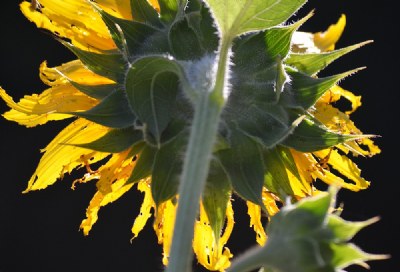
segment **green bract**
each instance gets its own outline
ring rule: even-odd
[[[281,209],[279,213],[275,215],[268,226],[269,239],[265,247],[249,250],[246,256],[242,256],[242,262],[239,257],[236,263],[227,271],[232,272],[242,272],[251,271],[257,268],[264,267],[265,271],[334,272],[353,264],[365,265],[364,261],[384,259],[388,256],[366,253],[348,241],[363,228],[377,221],[376,217],[362,222],[352,222],[343,220],[339,215],[331,212],[335,209],[336,189],[332,186],[328,192],[311,198],[304,199],[293,205],[290,204]]]

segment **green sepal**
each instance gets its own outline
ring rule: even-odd
[[[180,175],[182,170],[183,160],[183,156],[186,146],[188,137],[186,133],[182,133],[171,141],[161,146],[157,152],[155,158],[152,173],[152,177],[151,188],[153,200],[157,206],[163,202],[170,199],[176,195],[180,179]]]
[[[129,184],[138,182],[142,179],[149,177],[152,173],[154,161],[157,150],[157,149],[145,144],[144,142],[140,142],[135,145],[136,149],[136,153],[138,156],[135,166],[131,174],[126,183]]]
[[[281,95],[280,104],[290,108],[296,108],[307,109],[314,105],[319,98],[328,90],[332,87],[340,80],[358,71],[363,68],[359,68],[346,72],[322,78],[317,78],[311,77],[305,74],[289,69],[287,71],[291,79],[290,87],[286,88]]]
[[[264,164],[265,168],[264,179],[264,185],[268,190],[276,195],[281,199],[284,200],[287,195],[294,195],[287,171],[288,170],[295,176],[299,177],[299,174],[293,158],[289,150],[286,148],[279,146],[272,149],[267,149],[263,151]]]
[[[303,0],[273,0],[269,1],[261,0],[248,1],[218,0],[205,0],[210,8],[217,25],[222,36],[233,37],[249,32],[264,30],[282,23],[285,21],[307,1]]]
[[[222,150],[216,153],[217,156],[230,181],[235,192],[244,199],[264,207],[262,200],[262,189],[264,181],[264,168],[260,148],[256,142],[241,132],[242,131],[232,131],[229,139],[231,148]]]
[[[169,30],[170,43],[173,54],[177,59],[182,60],[192,60],[200,58],[204,52],[201,47],[201,42],[195,32],[189,24],[187,18],[185,17],[180,20],[174,23],[171,27],[170,32]]]
[[[267,148],[273,147],[279,143],[289,135],[294,128],[290,123],[294,122],[290,120],[289,115],[283,108],[276,105],[260,104],[253,103],[253,105],[242,105],[236,108],[237,112],[237,116],[228,116],[234,118],[235,123],[232,123],[231,127],[237,126],[242,132],[249,136],[250,136]]]
[[[100,103],[94,107],[86,111],[78,112],[71,112],[69,113],[86,119],[101,125],[113,128],[124,128],[129,127],[133,125],[136,119],[135,114],[131,110],[125,92],[120,90],[118,90],[113,92],[106,97]]]
[[[231,195],[231,185],[227,176],[223,169],[216,160],[212,160],[210,165],[210,169],[202,197],[203,205],[215,237],[218,239],[225,222],[227,205],[230,199]]]
[[[179,76],[181,76],[181,69],[177,62],[161,56],[153,56],[139,59],[133,63],[126,76],[126,90],[131,107],[134,112],[141,122],[146,125],[147,129],[151,132],[157,143],[160,144],[160,138],[162,133],[167,126],[171,119],[176,101],[176,97],[178,93],[179,85]]]
[[[350,46],[332,51],[320,53],[291,53],[285,61],[286,64],[296,68],[300,72],[302,72],[308,75],[314,75],[316,74],[325,68],[331,63],[337,59],[348,53],[365,45],[372,41],[367,41],[362,43],[361,43]]]
[[[159,16],[156,10],[150,4],[147,0],[142,0],[140,1],[136,0],[132,0],[130,1],[132,16],[133,20],[147,24],[158,27],[162,26],[162,25],[159,19]]]
[[[346,141],[359,139],[363,135],[349,135],[332,132],[327,129],[324,125],[316,121],[309,118],[305,118],[294,130],[281,144],[285,146],[289,147],[301,152],[312,152],[328,148],[344,142]]]
[[[140,22],[127,20],[115,17],[100,9],[97,9],[101,15],[103,20],[106,24],[115,43],[121,51],[127,50],[128,55],[130,58],[135,55],[140,54],[139,49],[147,38],[152,35],[159,30],[153,27],[146,24]],[[146,1],[134,1],[137,2],[148,2]]]
[[[266,52],[268,57],[272,60],[274,60],[278,57],[281,59],[285,59],[287,56],[291,48],[291,42],[293,34],[304,22],[310,18],[312,14],[310,13],[305,17],[293,24],[286,26],[275,27],[268,29],[265,33]]]
[[[99,75],[103,76],[112,80],[116,82],[120,82],[124,79],[125,75],[128,65],[124,57],[119,51],[115,50],[110,50],[99,53],[86,51],[74,46],[67,42],[63,41],[59,39],[59,41],[75,54],[86,67],[90,70]]]
[[[77,144],[77,146],[97,151],[101,152],[112,153],[119,153],[127,149],[136,143],[143,140],[143,135],[141,131],[135,130],[132,126],[127,128],[119,129],[114,129],[110,131],[100,138],[92,142],[83,144]]]
[[[93,85],[85,85],[70,81],[71,84],[77,89],[81,92],[89,96],[98,100],[102,100],[115,91],[120,88],[118,84],[113,84]]]

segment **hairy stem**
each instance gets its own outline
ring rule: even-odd
[[[218,64],[214,87],[212,92],[207,92],[201,93],[195,107],[195,111],[188,146],[186,151],[182,174],[178,193],[179,195],[176,220],[175,223],[169,263],[165,272],[186,272],[191,271],[191,264],[193,259],[192,242],[194,234],[194,228],[195,222],[199,209],[199,202],[204,188],[208,173],[213,148],[216,138],[221,111],[225,103],[224,91],[226,86],[230,46],[231,41],[223,40],[220,46]]]

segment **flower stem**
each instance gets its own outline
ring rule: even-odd
[[[188,146],[184,163],[179,192],[179,199],[171,249],[171,255],[166,272],[191,271],[192,251],[192,243],[194,232],[194,226],[199,207],[199,202],[208,173],[212,150],[216,137],[221,109],[219,103],[213,99],[209,93],[204,93],[199,99],[196,108]]]
[[[193,258],[192,243],[194,235],[194,227],[196,218],[198,214],[200,198],[202,194],[208,174],[213,147],[216,139],[221,112],[225,102],[224,91],[226,87],[227,74],[229,63],[229,56],[231,41],[230,39],[223,39],[220,45],[218,64],[213,91],[201,93],[199,98],[196,102],[194,116],[190,134],[188,146],[186,151],[182,174],[178,193],[179,197],[172,244],[171,246],[169,263],[165,272],[186,272],[191,271],[191,263]]]

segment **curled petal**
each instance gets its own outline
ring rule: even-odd
[[[63,64],[59,66],[50,68],[45,61],[40,65],[40,78],[46,85],[53,86],[64,84],[68,84],[70,80],[71,81],[84,85],[96,85],[109,84],[114,83],[114,81],[96,74],[86,68],[80,60],[75,60]]]
[[[322,52],[334,50],[335,49],[335,45],[339,39],[343,32],[346,24],[346,17],[343,13],[336,24],[332,24],[327,30],[323,32],[319,32],[314,34],[314,42],[315,44]]]
[[[24,192],[35,190],[43,189],[55,183],[57,179],[62,178],[65,173],[69,173],[74,169],[86,165],[87,162],[94,163],[105,158],[109,154],[94,151],[70,145],[71,144],[85,143],[87,141],[93,141],[106,133],[109,129],[83,119],[77,119],[58,134],[43,150],[44,153],[35,172],[32,176],[28,183],[27,189]]]
[[[140,232],[144,227],[151,216],[151,209],[154,208],[155,204],[152,198],[151,193],[151,189],[150,185],[149,180],[141,180],[138,184],[138,190],[144,193],[144,199],[141,206],[139,215],[136,218],[133,225],[131,230],[133,235],[131,241],[138,236]]]
[[[227,247],[224,247],[230,236],[234,225],[233,216],[233,210],[230,202],[228,202],[226,214],[227,218],[227,222],[225,227],[224,232],[220,238],[215,236],[209,222],[205,211],[202,204],[200,208],[200,217],[197,222],[196,220],[193,244],[193,248],[199,262],[210,271],[223,271],[230,266],[230,259],[233,256]]]
[[[38,10],[32,9],[31,4],[25,1],[20,4],[21,12],[39,28],[43,28],[48,30],[58,36],[69,39],[76,46],[82,49],[94,51],[115,49],[116,46],[112,39],[106,26],[101,17],[93,8],[88,1],[76,0],[63,1],[45,0],[40,1],[42,7]]]
[[[153,227],[155,231],[158,238],[158,243],[163,245],[163,258],[162,260],[164,265],[167,265],[170,252],[171,242],[172,244],[173,229],[175,220],[176,212],[176,204],[169,200],[163,203],[162,203],[157,207],[157,211],[155,221]]]

